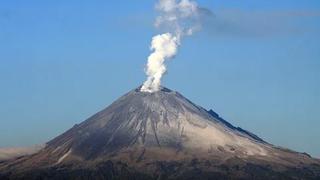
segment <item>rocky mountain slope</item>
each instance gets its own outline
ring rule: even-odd
[[[142,92],[137,88],[128,93],[100,112],[47,143],[46,147],[36,154],[1,163],[0,168],[0,177],[11,179],[94,179],[199,179],[320,179],[320,161],[312,158],[308,155],[273,146],[250,132],[233,126],[222,118],[212,110],[208,111],[201,107],[196,105],[177,92],[165,88],[155,93]]]

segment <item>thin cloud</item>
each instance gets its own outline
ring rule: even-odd
[[[319,30],[319,27],[313,25],[309,23],[305,23],[306,18],[313,19],[319,21],[320,15],[320,11],[256,11],[232,10],[224,10],[216,11],[214,15],[210,18],[206,20],[205,26],[207,31],[211,34],[218,36],[245,37],[260,37],[271,36],[290,35],[294,35]]]

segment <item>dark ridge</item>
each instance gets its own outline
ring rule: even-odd
[[[157,92],[164,92],[169,93],[173,92],[173,91],[165,87],[163,87],[161,86],[159,91]],[[141,92],[142,85],[139,86],[139,87],[135,89],[135,92]]]
[[[310,158],[311,158],[313,157],[309,154],[305,152],[302,153],[302,154]]]
[[[135,92],[141,92],[142,85],[141,85],[135,89]]]
[[[256,135],[239,127],[236,127],[231,124],[219,116],[219,114],[218,114],[211,109],[212,110],[207,111],[211,116],[218,120],[229,128],[235,130],[236,130],[247,135],[256,140],[261,142],[266,143],[265,141]]]
[[[161,91],[170,93],[171,92],[173,91],[165,87],[161,87]]]

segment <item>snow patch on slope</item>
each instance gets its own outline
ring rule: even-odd
[[[71,148],[67,153],[66,153],[58,160],[57,164],[61,164],[59,163],[63,162],[63,160],[65,160],[72,152]]]

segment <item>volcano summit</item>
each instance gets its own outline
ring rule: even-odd
[[[245,130],[233,126],[213,111],[209,111],[195,104],[177,92],[162,87],[161,90],[153,93],[143,92],[138,87],[120,98],[108,107],[82,123],[75,126],[63,134],[48,142],[44,148],[35,154],[0,163],[0,178],[5,179],[315,179],[320,178],[320,161],[312,158],[307,154],[295,152],[290,150],[274,146],[264,141],[257,136]]]

